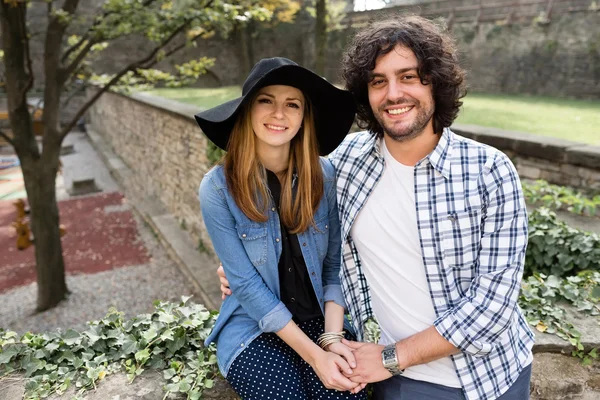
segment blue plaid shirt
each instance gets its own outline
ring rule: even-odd
[[[445,129],[434,151],[414,166],[416,210],[422,254],[430,293],[437,318],[433,324],[441,335],[461,351],[452,358],[466,398],[470,400],[495,399],[505,392],[515,381],[524,367],[532,361],[533,334],[517,304],[527,243],[527,213],[517,172],[508,157],[496,149],[457,135],[449,129]],[[363,340],[364,323],[373,316],[369,286],[361,267],[360,257],[350,234],[352,224],[382,175],[384,168],[384,159],[380,149],[381,140],[368,132],[361,132],[347,137],[330,158],[336,169],[338,202],[342,232],[343,251],[342,288],[359,340]]]

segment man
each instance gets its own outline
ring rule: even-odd
[[[459,67],[454,42],[434,24],[422,18],[410,16],[375,23],[359,32],[345,54],[343,65],[343,76],[347,87],[356,97],[359,121],[368,131],[350,135],[330,157],[337,171],[338,202],[344,247],[343,253],[342,286],[358,340],[363,340],[364,322],[375,316],[381,328],[380,344],[345,342],[354,352],[357,364],[349,378],[356,382],[380,382],[374,386],[374,398],[379,400],[412,399],[529,399],[533,335],[517,305],[527,241],[527,216],[518,176],[510,160],[497,150],[454,134],[449,127],[456,117],[464,94],[464,71]]]

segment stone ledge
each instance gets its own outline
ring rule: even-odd
[[[575,327],[581,334],[581,341],[586,352],[590,351],[594,348],[600,349],[600,318],[588,315],[577,311],[571,306],[567,305],[563,305],[567,314],[567,320],[573,323]],[[571,354],[573,347],[570,343],[552,334],[542,333],[531,327],[535,334],[535,343],[533,349],[533,354],[542,353],[560,353]]]
[[[130,384],[125,373],[117,373],[108,375],[102,380],[97,383],[97,389],[84,392],[84,400],[146,400],[185,399],[184,394],[171,394],[166,397],[163,387],[166,382],[162,377],[162,373],[155,370],[147,370]],[[224,379],[219,378],[215,380],[215,386],[202,394],[202,399],[231,400],[239,400],[239,398]],[[25,390],[24,381],[0,381],[0,391],[3,400],[22,400]],[[72,387],[62,396],[55,394],[49,396],[47,400],[63,400],[75,398],[76,392]]]
[[[580,142],[571,141],[519,132],[503,130],[494,128],[462,124],[455,124],[451,128],[455,133],[492,146],[502,151],[510,150],[522,156],[528,156],[559,163],[565,163],[595,169],[600,169],[600,146],[585,145]]]

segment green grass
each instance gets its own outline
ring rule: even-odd
[[[154,96],[160,96],[190,104],[206,109],[208,109],[238,97],[241,96],[241,88],[238,86],[228,86],[230,87],[212,88],[201,89],[195,88],[161,89],[157,89],[146,92],[147,93]]]
[[[515,95],[497,95],[469,93],[465,99],[463,109],[459,115],[458,123],[478,125],[508,130],[526,132],[534,134],[582,142],[595,145],[600,145],[600,101],[589,101]]]
[[[497,95],[470,93],[464,100],[464,105],[457,121],[459,123],[485,126],[508,130],[524,132],[582,142],[595,145],[600,145],[600,101],[569,100],[565,99],[515,95]],[[241,88],[236,86],[209,89],[157,89],[147,93],[195,105],[203,108],[210,108],[237,97],[241,95]]]

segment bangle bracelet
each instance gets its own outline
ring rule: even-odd
[[[317,340],[317,344],[323,349],[324,349],[331,344],[341,342],[341,341],[344,337],[344,331],[340,331],[342,332],[326,332],[320,335],[318,339]]]

